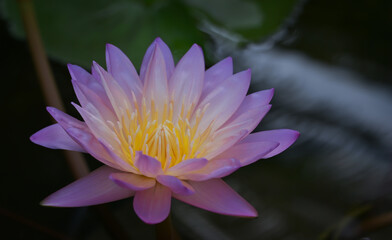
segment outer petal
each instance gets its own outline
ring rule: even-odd
[[[192,171],[198,170],[203,167],[208,163],[208,160],[204,158],[198,158],[194,159],[190,159],[183,161],[168,169],[168,170],[166,173],[166,174],[176,176]]]
[[[226,80],[221,84],[211,91],[205,98],[201,100],[201,101],[198,107],[202,109],[207,106],[206,110],[200,123],[200,132],[207,128],[210,123],[214,120],[214,125],[215,129],[216,129],[229,119],[238,108],[244,99],[248,90],[250,83],[251,74],[250,69],[236,74]]]
[[[57,109],[52,107],[48,107],[47,110],[52,116],[63,128],[69,135],[72,139],[80,145],[89,153],[95,158],[103,163],[107,165],[116,168],[120,168],[112,162],[110,157],[106,151],[102,146],[97,140],[95,136],[90,132],[90,130],[85,123],[80,121]],[[84,110],[79,107],[77,110]],[[81,114],[85,114],[81,111]]]
[[[148,177],[155,177],[160,173],[162,172],[162,167],[160,162],[154,158],[147,155],[144,155],[141,151],[137,151],[136,154],[135,166],[138,170],[139,168],[140,173]]]
[[[153,54],[154,48],[157,47],[159,48],[163,56],[165,64],[167,77],[168,80],[171,76],[173,72],[174,68],[174,63],[173,58],[171,52],[169,48],[160,38],[156,38],[152,44],[149,47],[146,52],[145,56],[144,56],[140,71],[140,77],[143,83],[145,78],[148,65]]]
[[[179,178],[184,179],[196,181],[203,181],[214,178],[221,178],[226,176],[232,173],[241,167],[241,166],[240,162],[236,159],[230,158],[232,159],[224,159],[212,160],[203,168],[199,170],[183,174]]]
[[[46,206],[69,207],[75,207],[95,205],[118,200],[132,196],[134,192],[130,190],[122,188],[109,179],[109,175],[118,171],[107,166],[103,166],[92,172],[88,175],[76,181],[54,193],[45,199],[41,204]]]
[[[163,185],[169,188],[174,193],[182,195],[189,195],[194,193],[194,190],[192,186],[191,186],[187,183],[181,180],[174,176],[166,175],[158,175],[157,177],[157,181]]]
[[[197,182],[189,181],[190,185],[195,189],[195,194],[187,196],[175,194],[173,196],[178,199],[184,202],[197,207],[213,212],[221,214],[237,216],[244,217],[255,217],[258,215],[256,210],[245,200],[239,195],[229,186],[221,179],[213,179],[201,182]]]
[[[268,141],[271,142],[275,142],[279,143],[279,146],[269,153],[265,155],[262,157],[263,159],[271,157],[276,155],[287,149],[290,146],[296,141],[300,134],[299,132],[293,130],[287,129],[280,129],[276,130],[272,130],[259,132],[251,134],[239,142],[239,144],[247,143],[264,142]]]
[[[134,209],[137,215],[146,223],[151,224],[155,224],[161,222],[168,217],[170,211],[171,199],[171,191],[166,187],[160,184],[156,184],[155,187],[145,190],[136,192],[133,203]]]
[[[105,164],[109,166],[120,170],[125,170],[113,161],[108,153],[98,140],[89,132],[87,132],[77,128],[68,128],[66,129],[65,129],[69,135],[73,138],[91,155],[98,160]]]
[[[209,148],[207,152],[206,151],[205,158],[210,159],[214,159],[216,156],[230,148],[236,144],[242,139],[250,133],[246,130],[239,130],[241,131],[231,132],[226,132],[223,134],[219,134],[214,140],[214,144],[211,144],[210,149]]]
[[[111,161],[110,157],[106,151],[91,132],[85,123],[80,121],[57,109],[52,107],[48,107],[47,110],[52,116],[61,126],[68,133],[70,137],[89,153],[98,160],[105,164],[115,168],[119,168]]]
[[[61,149],[81,152],[85,152],[84,148],[83,148],[69,136],[59,124],[54,124],[42,129],[34,134],[30,137],[30,140],[36,144],[49,148],[54,149]]]
[[[204,59],[202,49],[198,45],[194,44],[190,49],[181,59],[177,65],[174,71],[172,76],[169,81],[169,87],[171,96],[175,104],[174,106],[173,115],[176,116],[180,113],[182,107],[186,110],[192,111],[192,108],[194,108],[199,100],[203,86],[204,76],[205,71]]]
[[[110,175],[110,179],[120,186],[123,187],[136,191],[145,190],[155,186],[156,182],[154,179],[139,175],[130,173],[114,173]]]
[[[261,91],[246,96],[244,100],[238,109],[230,118],[219,130],[222,131],[232,131],[236,129],[245,129],[249,131],[249,132],[253,131],[260,122],[265,115],[266,115],[272,106],[267,103],[269,103],[274,93],[274,89],[267,90]]]
[[[136,96],[139,100],[141,93],[142,89],[142,85],[138,75],[133,65],[127,56],[119,49],[113,45],[107,43],[106,48],[106,60],[108,72],[112,75],[128,96],[132,96],[133,92]]]
[[[244,166],[252,163],[260,159],[265,156],[271,152],[279,146],[279,143],[273,142],[250,142],[248,143],[240,143],[235,145],[219,155],[219,156],[215,157],[215,159],[234,158],[239,160],[241,164],[241,166]]]
[[[201,99],[202,99],[207,95],[215,88],[221,84],[222,82],[228,78],[233,75],[233,64],[232,59],[231,57],[227,57],[214,65],[208,69],[205,73],[205,81],[203,87]]]
[[[77,119],[53,107],[47,107],[47,110],[51,115],[64,129],[68,128],[73,127],[85,130],[86,130],[87,132],[88,128],[84,122],[80,121]]]

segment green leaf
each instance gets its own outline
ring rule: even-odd
[[[199,28],[207,21],[212,23],[232,33],[239,34],[247,41],[258,41],[277,30],[279,26],[288,15],[296,0],[281,0],[278,5],[275,1],[269,0],[260,1],[224,0],[151,0],[147,1],[137,0],[69,0],[65,1],[55,0],[35,0],[34,4],[39,25],[46,50],[51,57],[62,62],[68,62],[84,66],[89,66],[93,59],[103,65],[105,44],[111,43],[122,49],[138,69],[145,51],[150,43],[158,36],[162,38],[173,51],[174,59],[178,60],[189,48],[194,42],[205,47],[209,37]],[[17,0],[3,0],[1,4],[1,15],[8,21],[9,27],[14,36],[21,38],[25,37],[17,5]]]
[[[150,3],[145,1],[103,0],[86,1],[70,0],[65,1],[37,0],[34,3],[37,17],[44,43],[47,51],[50,56],[63,62],[69,62],[80,65],[89,66],[93,60],[104,64],[104,51],[106,43],[111,43],[122,49],[131,59],[136,67],[140,66],[143,55],[148,46],[158,35],[170,46],[175,46],[173,53],[176,60],[185,53],[193,43],[197,42],[203,44],[204,38],[202,32],[197,29],[195,19],[188,13],[185,5],[176,1],[155,1]],[[23,37],[23,29],[15,0],[7,0],[3,2],[2,15],[8,20],[12,33],[19,38]]]

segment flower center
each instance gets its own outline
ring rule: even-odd
[[[202,157],[207,150],[207,146],[213,139],[212,123],[203,130],[198,129],[202,118],[206,108],[202,109],[184,111],[184,106],[178,116],[173,116],[173,102],[164,105],[163,109],[159,109],[152,100],[149,105],[144,98],[140,107],[135,100],[133,109],[127,109],[117,123],[117,125],[112,124],[113,129],[121,146],[121,151],[132,166],[134,162],[136,151],[141,151],[145,154],[155,158],[162,163],[162,168],[171,167],[186,159]]]

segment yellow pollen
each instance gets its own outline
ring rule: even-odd
[[[144,97],[138,106],[135,95],[133,97],[134,106],[133,109],[126,109],[121,117],[116,124],[112,123],[109,124],[112,128],[121,147],[121,150],[130,164],[134,165],[136,151],[141,151],[145,154],[155,158],[162,163],[162,168],[167,168],[177,164],[187,159],[202,157],[211,141],[213,137],[212,122],[203,132],[198,129],[199,125],[208,106],[194,111],[193,104],[187,112],[183,104],[181,106],[181,113],[173,119],[173,111],[174,105],[171,100],[169,104],[165,103],[163,109],[158,109],[157,104],[153,101],[148,102]],[[195,120],[191,121],[191,117]]]

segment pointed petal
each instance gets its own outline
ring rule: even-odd
[[[214,128],[217,129],[218,128],[231,117],[241,104],[245,97],[249,87],[250,83],[251,74],[250,70],[247,70],[236,74],[222,82],[222,83],[211,91],[205,98],[201,100],[201,101],[198,107],[202,109],[207,106],[199,127],[201,132],[208,127],[213,120],[214,122]]]
[[[49,148],[54,149],[61,149],[82,152],[86,152],[82,147],[69,136],[59,124],[54,124],[42,129],[31,136],[30,139],[33,143]]]
[[[41,204],[46,206],[69,207],[75,207],[95,205],[122,199],[132,196],[134,192],[119,186],[109,179],[109,175],[118,171],[107,166],[103,166],[92,172],[88,175],[72,183],[49,196]]]
[[[247,143],[241,143],[237,144],[230,148],[226,151],[215,157],[215,159],[234,158],[239,160],[242,166],[250,164],[260,159],[268,154],[278,147],[280,143],[272,142],[251,142]]]
[[[88,129],[87,125],[83,122],[53,107],[47,107],[47,110],[50,114],[64,129],[72,127],[79,128],[88,131]]]
[[[113,162],[117,168],[127,172],[138,173],[138,171],[125,160],[124,159],[128,158],[125,156],[120,157],[116,152],[120,152],[123,154],[121,150],[117,151],[114,151],[113,147],[108,144],[105,140],[101,139],[97,139],[98,141],[106,151],[108,153],[109,157],[108,157],[111,161],[109,162]]]
[[[182,106],[186,110],[192,110],[192,106],[194,108],[199,100],[203,86],[204,76],[205,71],[204,59],[202,49],[198,45],[194,44],[190,49],[181,59],[177,65],[169,82],[170,94],[175,104],[173,112],[175,117],[180,113]]]
[[[241,167],[241,163],[236,159],[231,158],[229,159],[224,159],[210,160],[206,166],[196,171],[189,172],[181,175],[180,178],[183,179],[195,181],[203,181],[214,178],[221,178],[231,174],[232,173]]]
[[[101,83],[98,79],[95,79],[92,75],[82,68],[76,65],[68,64],[67,66],[71,76],[73,80],[75,80],[85,85],[90,89],[100,96],[105,103],[109,103],[109,101],[107,97],[104,89]]]
[[[96,159],[108,166],[121,170],[124,170],[119,166],[115,163],[115,162],[111,160],[110,156],[103,147],[93,135],[89,132],[84,131],[80,129],[71,127],[64,130],[74,139],[91,155]]]
[[[268,112],[271,108],[271,105],[265,105],[254,109],[252,109],[249,111],[243,112],[242,111],[246,109],[240,110],[239,110],[225,123],[216,131],[216,134],[223,134],[221,135],[233,134],[240,131],[246,131],[249,133],[253,131],[255,129],[262,119]],[[241,112],[243,113],[237,115],[237,113]]]
[[[136,157],[135,163],[135,167],[139,170],[142,175],[144,175],[148,177],[155,177],[160,173],[162,172],[162,167],[160,162],[154,158],[147,155],[144,155],[141,151],[137,151],[136,154],[135,159]]]
[[[186,182],[181,180],[174,176],[166,175],[158,175],[156,179],[157,179],[158,182],[167,187],[174,193],[182,195],[189,195],[194,193],[194,190],[192,186],[191,186]]]
[[[242,140],[241,140],[239,144],[247,143],[262,142],[267,142],[265,141],[279,143],[279,146],[267,154],[262,157],[263,159],[271,157],[276,155],[284,151],[285,150],[295,142],[298,138],[300,134],[299,132],[293,130],[287,129],[280,129],[276,130],[272,130],[259,132],[251,134]]]
[[[161,222],[167,218],[169,214],[170,210],[171,202],[171,191],[166,187],[160,184],[156,184],[153,188],[149,188],[148,190],[136,191],[133,203],[134,209],[139,218],[146,223],[151,224],[156,224]]]
[[[131,173],[114,173],[110,175],[110,179],[120,186],[123,187],[136,191],[145,190],[154,187],[156,183],[155,179]]]
[[[233,62],[231,57],[227,57],[214,65],[207,70],[206,69],[205,75],[205,79],[203,87],[201,99],[202,99],[207,95],[215,88],[221,84],[222,84],[222,82],[228,78],[233,75]]]
[[[119,84],[114,80],[113,76],[104,70],[100,65],[93,61],[93,68],[95,71],[97,76],[101,81],[104,88],[106,94],[114,111],[119,119],[125,114],[122,109],[132,109],[133,103],[132,95],[127,95]]]
[[[115,140],[116,136],[107,124],[106,120],[101,118],[101,116],[96,112],[97,110],[90,104],[89,104],[83,108],[78,105],[74,103],[71,103],[76,109],[82,117],[88,127],[85,127],[89,130],[88,131],[92,133],[94,137],[104,139],[108,142],[114,146],[119,146],[119,143]],[[86,131],[88,130],[84,129],[82,129]]]
[[[95,113],[95,115],[90,113],[91,110],[90,105],[86,105],[86,109],[82,108],[76,104],[72,103],[81,115],[86,122],[89,127],[89,131],[79,131],[75,129],[70,128],[64,129],[69,133],[71,137],[76,136],[80,139],[75,139],[78,143],[85,147],[88,152],[100,161],[112,167],[119,168],[125,170],[124,168],[120,166],[122,164],[116,164],[116,160],[112,158],[108,152],[104,147],[97,139],[105,139],[105,143],[110,144],[112,148],[116,149],[120,149],[120,143],[116,140],[116,136],[114,132],[105,124],[105,120],[97,118]]]
[[[183,161],[168,169],[168,170],[166,173],[166,174],[176,176],[186,173],[186,172],[195,171],[205,166],[208,162],[208,160],[204,158],[196,158],[194,159],[190,159]]]
[[[221,214],[243,217],[255,217],[258,215],[256,210],[244,199],[239,195],[229,186],[221,179],[212,179],[205,181],[201,182],[197,182],[189,181],[190,185],[195,189],[195,193],[189,196],[174,194],[173,196],[178,199],[184,202],[197,207],[213,212]]]
[[[167,79],[170,79],[174,69],[174,63],[173,59],[172,54],[168,46],[160,38],[156,38],[152,44],[149,47],[146,52],[145,56],[144,56],[140,71],[140,77],[143,83],[145,78],[148,66],[148,65],[153,54],[154,48],[158,47],[160,50],[163,56],[165,64],[166,72]]]
[[[165,65],[165,61],[163,57],[162,53],[158,45],[155,45],[155,47],[153,50],[152,55],[148,64],[145,75],[144,82],[143,90],[143,94],[146,98],[148,105],[153,100],[155,105],[159,113],[163,111],[159,109],[164,109],[164,105],[168,103],[168,85]]]
[[[102,146],[97,140],[95,136],[90,132],[90,130],[85,123],[80,121],[57,109],[52,107],[47,107],[48,111],[52,116],[61,126],[67,132],[69,136],[90,154],[95,158],[105,164],[115,168],[120,168],[112,163],[108,154]]]
[[[113,45],[107,43],[106,48],[106,60],[108,72],[109,72],[121,87],[128,96],[132,96],[133,92],[138,99],[140,99],[142,88],[142,84],[136,71],[132,63],[126,55],[119,49]]]
[[[103,119],[108,120],[114,122],[117,120],[113,109],[111,105],[107,105],[108,102],[105,100],[95,92],[82,83],[78,81],[72,80],[72,84],[74,88],[74,90],[80,103],[83,108],[87,107],[89,105],[93,105],[95,109],[99,112],[99,114]]]
[[[238,130],[240,131],[230,132],[226,131],[226,132],[220,134],[216,134],[217,136],[214,140],[214,144],[211,144],[210,148],[206,153],[204,157],[207,159],[214,159],[216,156],[230,148],[236,144],[242,139],[250,133],[246,130]]]
[[[273,95],[274,89],[267,90],[261,91],[246,96],[244,100],[236,112],[231,116],[229,120],[223,124],[220,130],[225,130],[232,131],[236,129],[245,129],[250,132],[254,130],[260,122],[265,115],[267,114],[271,107],[272,106],[268,104],[271,99]]]
[[[252,98],[256,98],[248,101],[256,101],[261,102],[259,103],[265,105],[269,104],[273,97],[275,92],[274,88],[270,88],[272,89],[268,89],[260,91],[253,93],[252,94]]]

